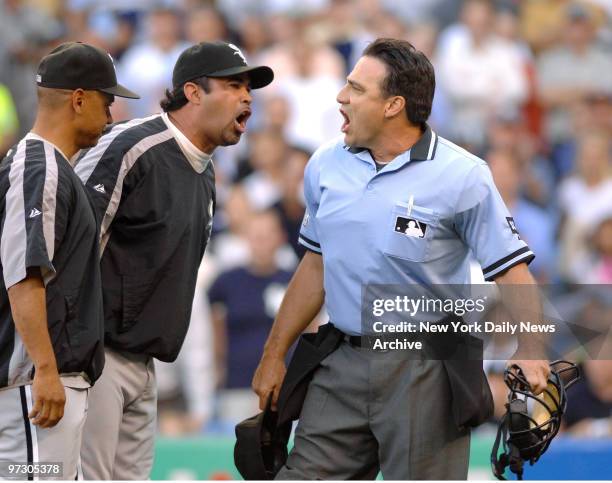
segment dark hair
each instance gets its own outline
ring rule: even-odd
[[[164,112],[170,112],[178,110],[187,104],[188,100],[184,93],[184,83],[170,91],[171,90],[166,89],[165,94],[165,98],[160,101],[160,106]],[[209,93],[210,91],[209,79],[206,77],[202,77],[187,81],[199,85],[203,89],[205,93]]]
[[[411,124],[423,127],[430,116],[435,88],[435,73],[432,65],[425,55],[419,51],[408,41],[388,38],[378,38],[364,50],[363,55],[377,58],[385,64],[387,69],[387,74],[381,85],[381,91],[384,97],[395,96],[403,96],[406,102],[406,115]]]

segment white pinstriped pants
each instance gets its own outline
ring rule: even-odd
[[[63,418],[53,428],[41,428],[32,424],[27,417],[33,406],[31,384],[0,390],[0,460],[19,464],[32,463],[63,463],[63,473],[62,477],[50,478],[31,474],[21,475],[21,479],[51,479],[68,480],[83,479],[80,462],[80,449],[84,424],[86,419],[88,390],[65,387],[66,403]]]

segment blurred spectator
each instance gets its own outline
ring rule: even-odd
[[[602,216],[601,219],[594,223],[592,229],[587,230],[584,249],[574,256],[571,265],[576,272],[576,277],[573,281],[584,283],[597,284],[612,284],[612,207],[609,212]]]
[[[435,21],[440,27],[444,27],[451,23],[458,15],[462,3],[455,0],[415,0],[408,2],[399,2],[392,0],[381,0],[382,5],[389,11],[395,15],[399,16],[404,23],[411,25],[417,25],[423,23]]]
[[[326,8],[329,4],[331,0],[260,0],[260,2],[264,7],[265,14],[307,15],[310,14],[317,14]]]
[[[571,281],[582,283],[587,283],[585,269],[582,261],[589,258],[588,237],[603,216],[612,212],[612,188],[610,140],[606,134],[601,132],[588,132],[583,134],[579,143],[577,161],[577,173],[563,181],[559,189],[559,205],[565,218],[561,235],[561,248],[560,267],[564,276]]]
[[[550,155],[552,166],[558,179],[562,179],[572,174],[576,169],[576,161],[579,142],[584,132],[600,132],[612,138],[612,95],[591,95],[567,108],[566,112],[571,121],[572,131],[571,137],[554,145]]]
[[[245,239],[245,231],[249,221],[253,213],[253,209],[243,189],[239,186],[235,186],[230,189],[225,200],[222,213],[218,208],[213,227],[218,225],[219,216],[223,216],[222,224],[225,229],[224,231],[212,237],[210,248],[214,256],[219,271],[225,271],[236,267],[236,266],[248,264],[250,254],[248,245]]]
[[[592,239],[593,249],[593,257],[591,261],[591,268],[586,270],[592,274],[592,279],[591,283],[612,285],[612,212],[599,223],[598,223],[594,231]]]
[[[4,157],[9,149],[17,140],[17,134],[19,130],[19,124],[15,107],[10,91],[6,86],[0,84],[0,160]]]
[[[254,62],[253,56],[257,56],[265,48],[269,45],[269,34],[266,29],[266,24],[263,19],[255,16],[247,16],[240,24],[238,33],[241,47],[242,47],[244,53],[251,57],[251,62]]]
[[[520,24],[522,36],[536,54],[555,46],[562,39],[566,24],[567,7],[572,3],[578,3],[571,0],[522,0],[518,2],[520,6]],[[586,8],[595,20],[598,27],[606,21],[606,10],[608,16],[612,16],[612,2],[608,0],[578,0],[582,7]]]
[[[251,146],[249,163],[253,171],[243,180],[242,185],[250,205],[255,210],[260,210],[268,208],[277,202],[281,197],[281,189],[285,168],[285,162],[290,150],[283,137],[272,131],[262,131],[249,136]]]
[[[341,76],[344,72],[344,66],[338,53],[326,43],[325,30],[321,29],[321,23],[309,22],[307,18],[293,16],[273,15],[267,18],[271,43],[270,47],[265,53],[265,60],[261,60],[272,67],[280,80],[288,76],[294,76],[306,72],[311,76],[329,76],[334,77]]]
[[[518,110],[507,109],[501,112],[492,119],[488,126],[487,135],[487,151],[493,150],[512,151],[516,157],[521,171],[521,193],[527,199],[544,208],[551,208],[554,203],[554,192],[556,188],[556,182],[555,173],[550,161],[539,154],[537,140],[528,130],[523,117]]]
[[[285,292],[292,273],[279,268],[276,262],[276,253],[286,240],[277,215],[271,211],[252,213],[247,222],[245,234],[251,254],[249,265],[221,273],[209,289],[209,296],[215,333],[215,351],[218,370],[218,380],[221,388],[219,409],[220,419],[237,422],[257,412],[258,398],[250,389],[251,380],[260,358],[264,344]]]
[[[180,54],[189,44],[181,40],[181,25],[178,13],[174,10],[164,9],[158,9],[150,12],[147,17],[145,26],[146,36],[145,40],[127,50],[118,66],[118,77],[140,95],[141,99],[127,104],[130,117],[145,117],[159,111],[159,101],[163,96],[164,90],[171,86],[172,73],[173,67]]]
[[[526,40],[534,51],[538,53],[555,45],[561,37],[564,28],[565,14],[568,0],[522,0],[520,3],[520,17],[522,37]]]
[[[452,137],[473,146],[482,147],[485,142],[485,128],[492,116],[500,110],[520,106],[527,98],[528,86],[523,55],[520,46],[498,37],[493,32],[494,9],[488,0],[467,0],[464,4],[461,17],[462,23],[448,28],[441,36],[438,52],[438,80],[447,95],[452,108]]]
[[[525,240],[536,255],[536,257],[530,266],[530,270],[539,282],[546,283],[550,281],[554,272],[555,250],[555,226],[551,219],[543,209],[523,198],[520,194],[521,180],[524,176],[519,162],[511,151],[498,150],[490,152],[486,157],[493,176],[494,181],[513,218],[521,238]]]
[[[282,197],[273,207],[277,212],[280,218],[284,230],[288,237],[288,241],[295,253],[297,257],[301,259],[305,252],[304,246],[298,243],[299,234],[305,211],[305,201],[303,197],[303,177],[305,167],[310,157],[311,153],[297,148],[292,148],[285,164],[284,174],[281,187]]]
[[[131,15],[121,15],[117,14],[117,24],[116,33],[112,47],[112,51],[116,60],[120,61],[133,42],[135,33],[135,18]]]
[[[158,392],[158,419],[160,432],[167,436],[174,436],[200,432],[213,415],[215,376],[213,331],[206,291],[209,282],[210,260],[204,258],[199,271],[189,328],[183,345],[176,361],[172,363],[164,363],[156,359],[155,363]]]
[[[18,138],[22,137],[32,127],[37,107],[37,101],[35,84],[34,80],[38,63],[42,56],[51,50],[51,42],[60,38],[62,31],[61,25],[42,11],[30,6],[23,0],[4,0],[0,5],[0,82],[8,87],[14,99],[18,100],[16,107],[19,124]]]
[[[586,109],[589,111],[591,123],[591,128],[597,130],[601,130],[606,133],[608,137],[612,138],[612,94],[599,94],[588,97],[586,101]]]
[[[277,87],[278,93],[287,99],[290,114],[286,130],[288,141],[292,144],[303,146],[313,151],[325,142],[337,136],[341,125],[341,116],[338,111],[338,106],[335,99],[343,84],[344,72],[344,66],[338,53],[333,51],[334,64],[327,68],[317,63],[317,57],[327,48],[316,45],[315,40],[310,38],[306,35],[305,41],[293,44],[290,55],[296,63],[296,69],[293,74],[279,80]]]
[[[571,396],[568,400],[568,404],[564,419],[568,432],[577,437],[602,438],[612,438],[612,360],[588,360],[582,364],[582,377],[571,390]]]
[[[274,133],[279,136],[284,136],[284,131],[289,119],[289,105],[287,99],[283,96],[278,95],[274,96],[267,96],[264,107],[264,123],[263,128]]]
[[[209,42],[219,40],[229,41],[227,28],[221,15],[216,9],[211,6],[203,6],[191,11],[187,19],[186,37],[189,43],[193,44],[201,42]]]
[[[595,42],[596,29],[593,14],[584,4],[574,2],[569,4],[565,10],[565,27],[562,44],[551,48],[542,54],[538,64],[540,99],[547,112],[547,134],[550,141],[554,143],[562,142],[573,136],[569,110],[575,104],[592,96],[612,94],[612,75],[602,75],[602,73],[612,72],[612,58],[609,53],[602,52]]]
[[[543,113],[539,101],[537,89],[537,79],[535,58],[529,46],[520,35],[520,28],[518,15],[516,10],[508,5],[509,2],[503,2],[504,6],[497,11],[495,22],[495,32],[499,37],[516,46],[523,59],[528,86],[528,93],[523,106],[523,112],[525,119],[525,124],[530,133],[534,135],[541,135],[542,127],[542,119]]]

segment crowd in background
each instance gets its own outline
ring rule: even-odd
[[[248,388],[266,337],[293,270],[304,252],[296,240],[304,212],[302,173],[312,151],[340,134],[341,119],[335,97],[364,47],[377,36],[404,38],[428,55],[435,67],[437,85],[430,124],[438,133],[485,159],[521,234],[537,256],[530,268],[539,282],[563,287],[612,284],[612,0],[531,0],[163,0],[0,0],[0,155],[31,128],[36,108],[35,70],[40,57],[63,40],[79,40],[97,45],[112,53],[120,82],[142,95],[140,101],[116,101],[112,108],[115,121],[158,113],[160,98],[171,83],[172,68],[180,52],[192,43],[222,39],[240,46],[250,64],[267,64],[276,72],[274,84],[253,94],[254,114],[240,143],[214,153],[218,198],[212,240],[201,268],[191,327],[183,351],[175,364],[158,364],[160,396],[160,428],[166,435],[206,431],[231,432],[235,422],[256,412],[258,403]],[[612,434],[612,362],[584,362],[586,379],[577,391],[568,426],[578,434]],[[612,296],[582,291],[572,309],[575,320],[586,317],[612,322]]]

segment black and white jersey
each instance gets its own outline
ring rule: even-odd
[[[106,344],[119,350],[150,355],[164,361],[171,361],[176,358],[185,337],[190,317],[198,269],[210,235],[215,198],[214,169],[211,161],[197,169],[192,165],[177,142],[165,116],[158,114],[147,118],[137,119],[112,126],[95,147],[82,155],[74,169],[85,185],[100,219],[101,265],[104,304]]]
[[[8,289],[26,278],[28,269],[39,268],[45,285],[48,327],[60,374],[65,375],[85,375],[92,384],[101,374],[104,361],[103,344],[103,316],[95,214],[79,179],[64,156],[54,145],[31,133],[12,148],[0,164],[0,255],[2,276],[0,280],[0,388],[30,383],[33,375],[33,365],[15,328],[8,296]]]

